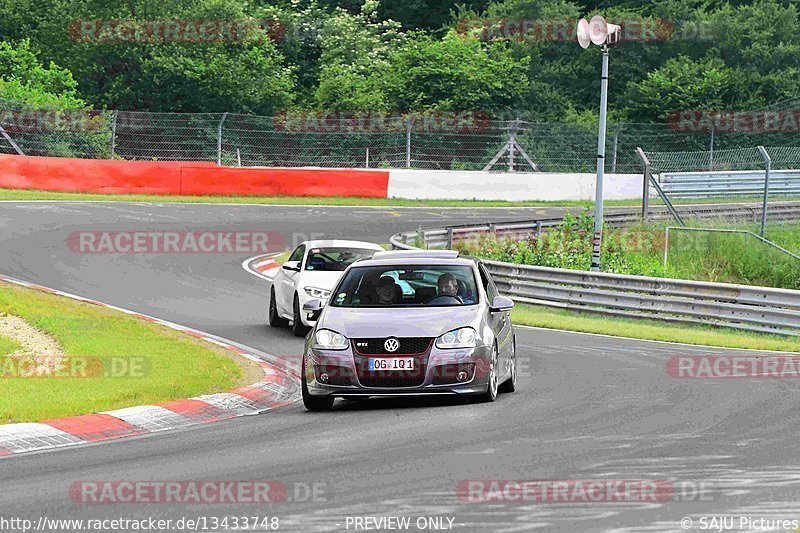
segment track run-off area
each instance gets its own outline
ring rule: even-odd
[[[231,517],[240,516],[279,517],[279,531],[355,531],[353,517],[407,516],[415,527],[417,517],[439,517],[455,531],[680,531],[682,519],[718,516],[799,519],[800,462],[792,429],[799,421],[797,382],[789,379],[678,379],[667,373],[667,360],[677,355],[725,355],[745,352],[517,327],[518,390],[490,404],[466,402],[458,398],[379,399],[366,402],[338,401],[332,413],[308,413],[299,401],[269,413],[140,437],[0,459],[0,506],[3,516],[40,519]],[[170,253],[150,254],[82,253],[69,246],[74,232],[153,231],[181,232],[266,231],[281,235],[285,250],[306,239],[346,238],[385,243],[398,231],[473,222],[516,220],[558,216],[559,208],[395,208],[67,202],[1,202],[0,274],[68,292],[210,333],[299,364],[303,340],[267,325],[269,282],[241,268],[249,253]],[[69,494],[75,483],[108,481],[211,480],[229,481],[276,480],[288,487],[287,499],[270,505],[128,503],[86,504]],[[470,480],[658,480],[671,488],[658,502],[606,502],[467,501],[457,489]]]

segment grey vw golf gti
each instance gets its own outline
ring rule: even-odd
[[[456,251],[393,251],[376,253],[372,258],[360,260],[349,266],[327,303],[317,300],[308,301],[302,308],[317,322],[306,339],[303,361],[302,391],[305,408],[315,411],[332,409],[335,398],[441,394],[475,395],[494,402],[498,392],[514,392],[516,385],[516,360],[514,331],[509,316],[513,301],[499,295],[496,286],[482,263],[474,258],[460,257]]]

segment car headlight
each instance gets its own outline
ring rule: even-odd
[[[305,287],[304,290],[310,297],[318,299],[327,299],[330,295],[332,291],[324,289],[313,287]]]
[[[447,332],[436,339],[435,346],[441,349],[464,348],[476,347],[476,339],[477,335],[475,330],[471,327],[464,327]]]
[[[315,343],[314,347],[316,348],[328,350],[343,350],[347,348],[349,344],[347,338],[343,335],[333,331],[325,329],[320,329],[315,334]]]

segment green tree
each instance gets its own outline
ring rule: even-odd
[[[504,43],[486,43],[470,38],[466,38],[451,31],[441,40],[419,33],[403,47],[390,54],[391,73],[388,91],[394,101],[400,109],[480,110],[499,110],[517,105],[520,95],[524,93],[529,83],[526,73],[529,57],[514,58]]]
[[[82,108],[85,104],[77,95],[77,84],[69,71],[51,62],[46,68],[30,47],[29,41],[23,40],[15,46],[8,42],[0,41],[0,98],[34,107],[59,109]]]
[[[672,110],[720,109],[747,105],[749,99],[748,90],[748,78],[740,71],[727,67],[721,59],[713,58],[694,60],[685,56],[680,56],[670,60],[662,67],[650,73],[640,82],[631,84],[628,88],[626,99],[629,105],[628,115],[631,120],[643,122],[662,121]]]
[[[373,0],[367,0],[359,13],[353,14],[338,8],[332,16],[323,22],[320,28],[321,42],[320,71],[319,82],[315,97],[317,106],[325,108],[358,110],[362,109],[385,110],[395,105],[387,91],[391,74],[390,55],[407,41],[398,23],[376,20],[378,3]]]

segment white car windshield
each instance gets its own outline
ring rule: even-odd
[[[370,257],[375,254],[377,250],[340,247],[324,247],[310,249],[306,263],[305,271],[344,271],[351,264],[357,260]]]
[[[387,265],[383,266],[355,267],[346,274],[330,304],[335,307],[407,307],[430,306],[452,306],[471,305],[477,303],[478,297],[473,269],[468,266],[448,266],[430,265],[408,266]]]

